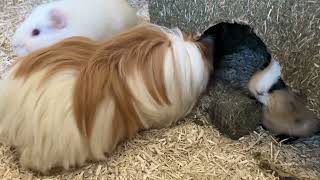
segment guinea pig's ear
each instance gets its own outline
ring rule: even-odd
[[[59,11],[61,10],[55,9],[53,9],[49,11],[49,17],[52,24],[50,25],[54,28],[57,29],[61,29],[65,27],[66,27],[67,23],[67,19],[63,12]]]

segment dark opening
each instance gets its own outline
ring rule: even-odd
[[[204,32],[201,38],[210,38],[214,39],[214,68],[213,79],[218,79],[234,88],[238,88],[245,89],[249,81],[253,74],[259,70],[265,68],[269,64],[271,60],[271,56],[266,45],[250,26],[245,24],[233,23],[222,22],[211,27]]]

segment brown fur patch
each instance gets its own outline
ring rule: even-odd
[[[264,107],[264,118],[265,116],[264,122],[267,128],[278,133],[284,133],[289,135],[293,135],[301,137],[312,135],[314,133],[319,130],[320,123],[315,114],[307,108],[305,103],[303,99],[298,96],[288,89],[283,90],[276,90],[270,94],[268,107]]]
[[[101,46],[101,47],[92,58],[87,66],[81,70],[79,78],[76,84],[75,93],[75,115],[82,133],[90,136],[93,126],[97,108],[105,97],[107,95],[114,98],[117,111],[113,121],[114,127],[121,126],[125,131],[123,136],[131,136],[137,131],[142,128],[142,123],[138,120],[140,119],[136,111],[135,106],[136,101],[128,85],[129,77],[133,77],[137,73],[143,80],[150,94],[158,104],[170,104],[166,91],[164,76],[164,59],[165,53],[170,46],[170,41],[164,33],[152,27],[144,26],[146,27],[137,27],[129,32],[120,34]]]
[[[47,69],[47,74],[43,81],[44,81],[55,73],[64,69],[74,69],[79,70],[88,60],[96,50],[98,48],[98,44],[86,38],[80,37],[72,37],[58,43],[52,46],[35,52],[25,57],[17,59],[17,63],[20,64],[15,73],[16,78],[24,77],[26,78],[33,73],[37,72],[44,69]]]

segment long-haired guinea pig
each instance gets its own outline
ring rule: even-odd
[[[265,106],[263,108],[264,118],[262,122],[264,127],[269,130],[283,137],[304,137],[312,135],[316,133],[320,130],[320,121],[312,111],[307,108],[305,100],[290,90],[281,78],[281,68],[278,62],[273,59],[270,64],[266,68],[261,71],[257,72],[251,79],[249,83],[249,90],[256,98],[260,102]]]
[[[60,167],[67,168],[83,164],[87,160],[104,160],[120,142],[132,137],[140,130],[146,129],[167,127],[185,116],[192,108],[206,87],[211,67],[207,57],[211,56],[208,50],[212,43],[209,39],[195,40],[186,36],[178,29],[170,29],[150,24],[145,24],[114,36],[105,42],[97,43],[86,38],[74,37],[62,41],[52,46],[35,52],[25,57],[20,57],[13,66],[0,81],[0,110],[1,114],[0,123],[0,138],[10,145],[16,146],[20,154],[20,163],[24,167],[45,173],[54,167]]]
[[[74,36],[83,36],[91,39],[97,41],[105,40],[114,34],[128,29],[142,22],[142,18],[139,18],[135,9],[130,6],[126,0],[60,0],[37,6],[17,29],[12,39],[12,48],[16,55],[23,56],[28,54],[36,50],[50,46],[66,38]]]

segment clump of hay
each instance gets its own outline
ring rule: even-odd
[[[219,81],[214,83],[210,89],[210,96],[213,100],[210,105],[209,112],[210,119],[218,130],[225,135],[233,139],[237,139],[252,132],[260,125],[262,117],[262,106],[255,100],[249,99],[244,90],[236,90],[229,87]]]
[[[221,134],[208,123],[208,109],[210,102],[210,97],[206,94],[201,100],[198,106],[189,117],[170,128],[158,130],[153,130],[140,133],[137,137],[119,146],[112,156],[105,162],[89,162],[83,167],[76,168],[66,172],[58,172],[49,176],[42,176],[21,168],[18,162],[18,154],[14,149],[2,144],[0,146],[0,177],[3,179],[45,179],[49,180],[58,179],[242,179],[279,179],[279,176],[272,170],[266,170],[259,167],[260,162],[255,157],[255,153],[261,153],[263,158],[269,159],[270,163],[274,163],[285,172],[293,173],[297,177],[301,179],[319,179],[319,166],[320,158],[318,153],[319,147],[312,144],[300,143],[293,146],[283,146],[272,139],[265,131],[261,130],[237,141],[233,141],[220,135]],[[1,70],[6,70],[14,56],[9,45],[10,38],[16,26],[30,10],[32,7],[41,2],[40,0],[6,0],[0,2],[0,63]],[[144,4],[140,7],[145,7],[148,5]]]

